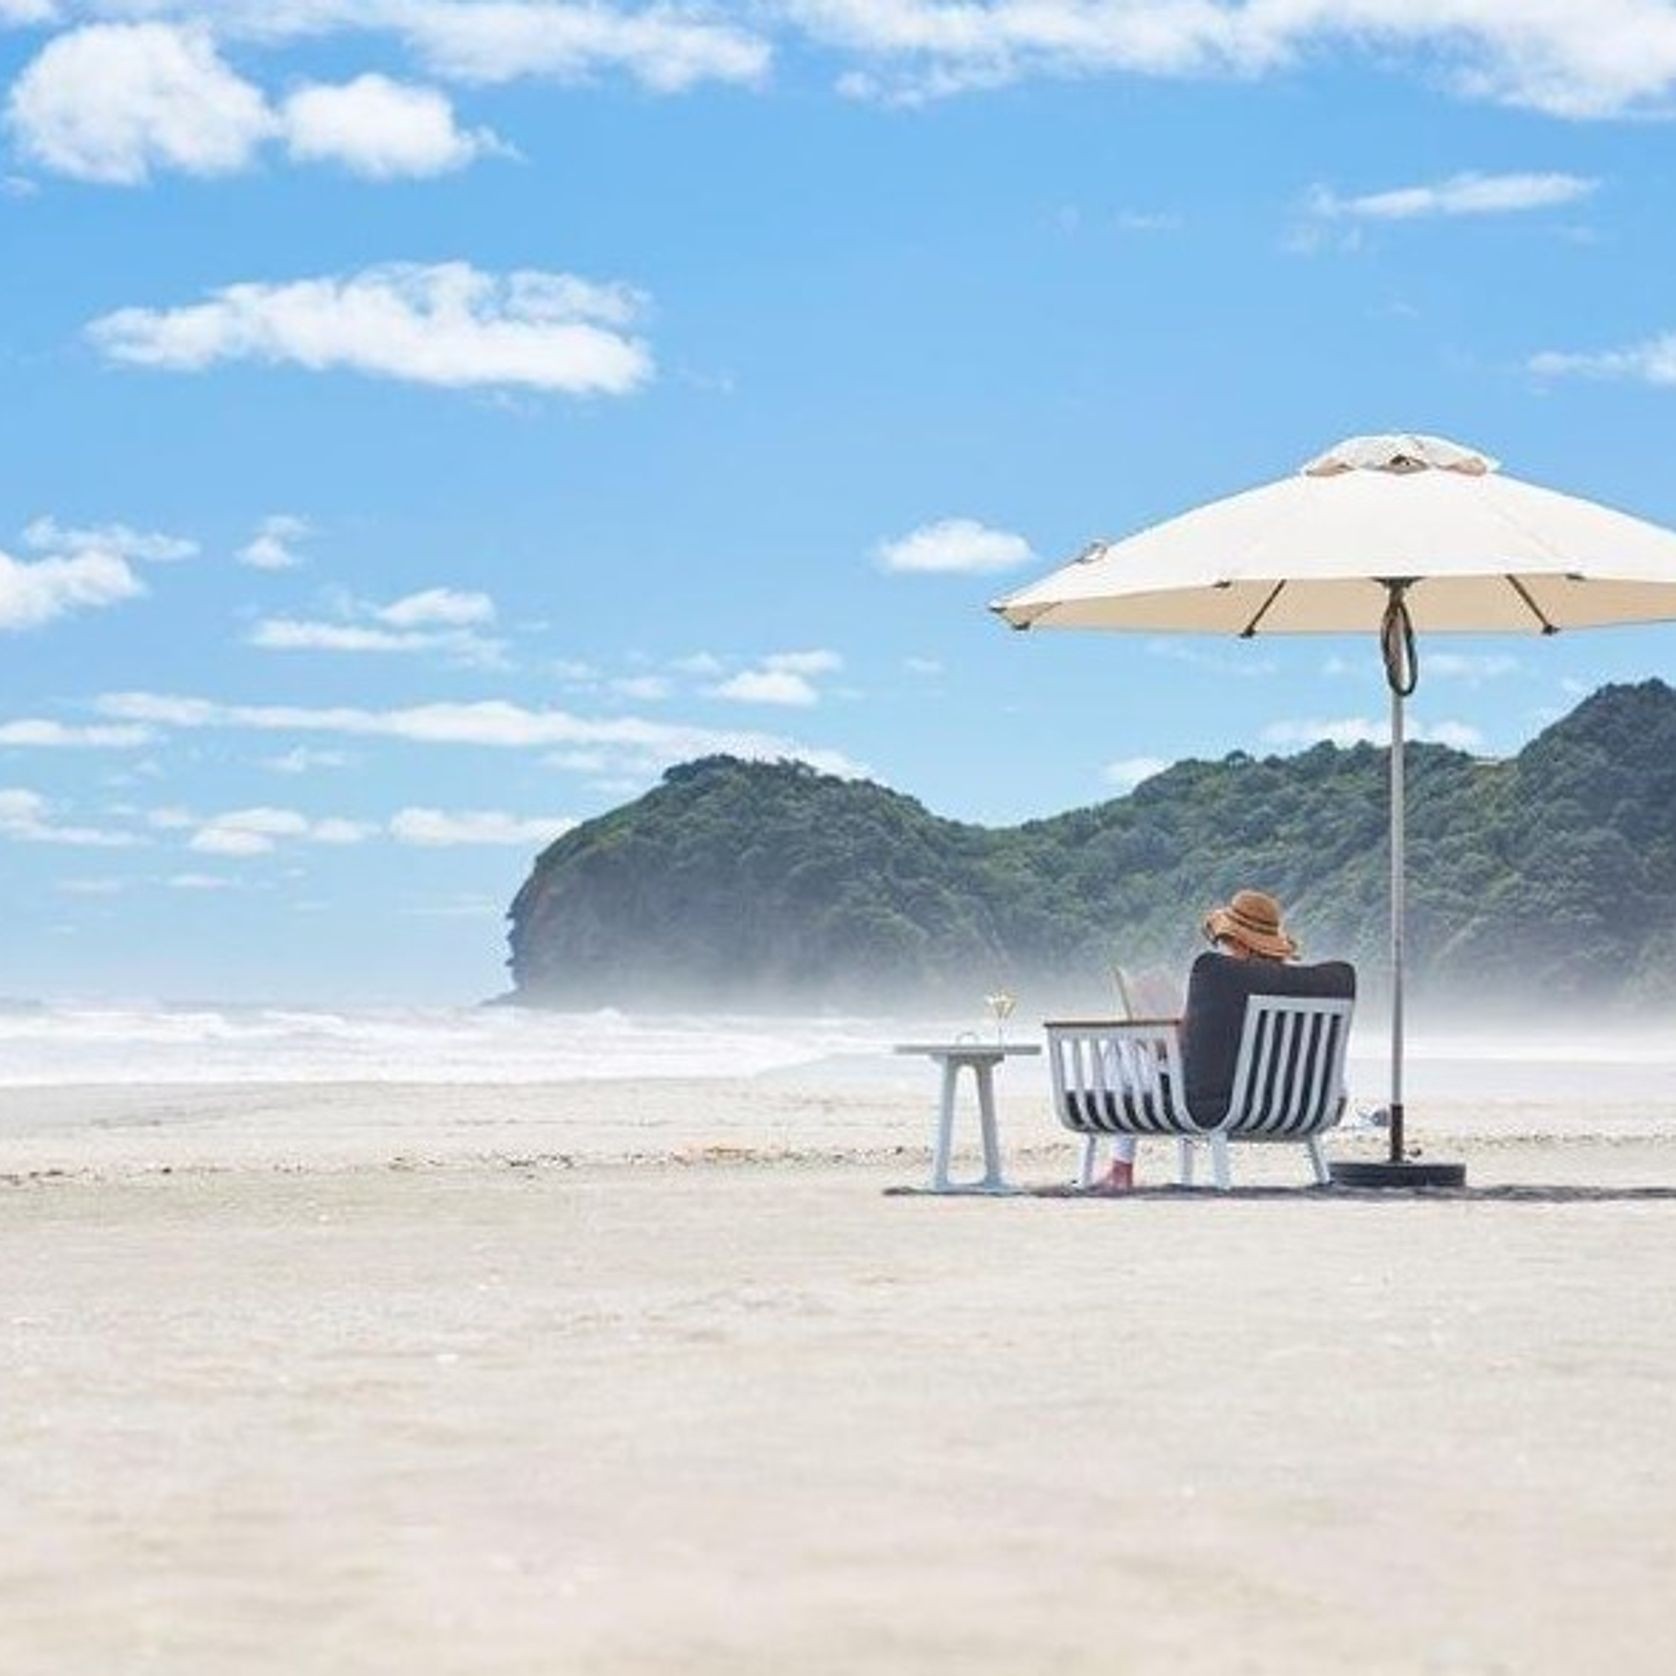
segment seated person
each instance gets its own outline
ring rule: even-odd
[[[1203,923],[1203,932],[1215,953],[1234,960],[1279,966],[1296,959],[1299,944],[1285,931],[1281,907],[1271,895],[1243,888],[1226,905],[1211,910]],[[1134,1186],[1135,1136],[1113,1136],[1113,1161],[1107,1173],[1094,1186],[1098,1192],[1122,1192]],[[1233,1023],[1233,1038],[1237,1040],[1239,1021]],[[1194,1090],[1186,1090],[1190,1103]],[[1240,1003],[1243,1019],[1243,997]]]

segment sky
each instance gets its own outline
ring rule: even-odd
[[[1071,0],[955,5],[889,0],[641,7],[525,0],[0,0],[0,996],[351,1003],[474,1000],[503,988],[504,908],[545,840],[648,789],[669,764],[722,749],[870,775],[950,816],[1003,824],[1113,797],[1173,759],[1379,737],[1384,689],[1372,644],[1009,634],[984,604],[1086,545],[1291,470],[1347,433],[1427,430],[1485,449],[1516,474],[1674,523],[1676,6],[1667,0]],[[1512,752],[1601,681],[1676,676],[1676,627],[1427,647],[1418,730],[1489,756]]]

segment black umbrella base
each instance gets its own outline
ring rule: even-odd
[[[1331,1163],[1331,1177],[1334,1185],[1359,1188],[1411,1189],[1416,1188],[1463,1188],[1466,1183],[1466,1166],[1461,1163],[1437,1162],[1401,1162],[1358,1160],[1342,1160]]]

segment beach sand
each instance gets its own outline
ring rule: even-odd
[[[1315,1194],[941,1201],[883,1193],[925,1174],[926,1100],[910,1088],[765,1080],[551,1086],[45,1089],[0,1092],[0,1330],[4,1331],[0,1668],[8,1676],[678,1672],[1484,1672],[1665,1671],[1676,1634],[1676,1454],[1668,1441],[1676,1379],[1676,1201],[1631,1197],[1634,1188],[1676,1186],[1676,1104],[1430,1104],[1413,1115],[1429,1151],[1467,1158],[1474,1181],[1602,1187],[1624,1196],[1380,1202]],[[1025,1180],[1064,1180],[1072,1157],[1033,1095],[1006,1107],[1010,1165]],[[1303,1183],[1300,1152],[1237,1153],[1237,1181]]]

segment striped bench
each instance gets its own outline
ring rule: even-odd
[[[1331,1180],[1319,1136],[1339,1122],[1346,1103],[1344,1067],[1354,1000],[1253,994],[1248,997],[1227,1109],[1201,1122],[1188,1108],[1179,1021],[1171,1020],[1050,1022],[1045,1026],[1055,1109],[1061,1124],[1084,1139],[1080,1182],[1085,1187],[1093,1182],[1096,1149],[1102,1136],[1171,1137],[1178,1141],[1181,1183],[1192,1184],[1195,1145],[1208,1144],[1217,1187],[1230,1187],[1229,1145],[1233,1142],[1297,1143],[1305,1146],[1318,1184]]]

